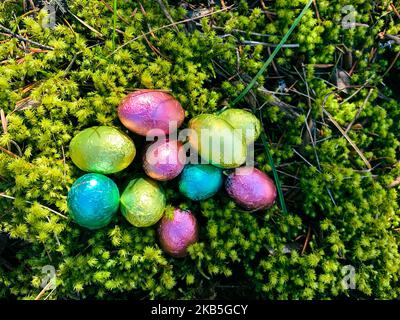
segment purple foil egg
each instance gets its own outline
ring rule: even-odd
[[[162,139],[153,143],[147,147],[143,157],[143,167],[146,174],[153,179],[160,181],[165,181],[170,180],[178,176],[184,168],[186,157],[182,142],[176,140]]]
[[[234,199],[236,203],[249,210],[257,210],[264,209],[271,206],[274,202],[276,198],[277,192],[276,188],[272,179],[268,177],[264,172],[252,167],[240,167],[230,174],[226,180],[225,185],[227,193]]]
[[[175,129],[179,128],[183,122],[185,117],[183,108],[177,100],[167,93],[161,91],[149,90],[141,90],[128,94],[118,107],[118,116],[123,125],[133,132],[145,136],[153,129],[159,129],[158,133],[154,131],[152,135],[167,134],[170,132],[170,128]]]
[[[176,208],[172,220],[165,216],[162,219],[158,230],[160,243],[163,250],[174,257],[183,257],[187,255],[187,250],[188,246],[198,241],[198,227],[196,218],[190,211],[186,211]]]

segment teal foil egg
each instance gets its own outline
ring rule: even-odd
[[[206,199],[211,197],[216,194],[221,187],[223,183],[223,177],[222,170],[214,166],[205,164],[200,164],[198,165],[189,165],[185,166],[180,178],[179,184],[179,188],[180,192],[188,198],[192,200],[198,201]]]
[[[82,176],[73,184],[68,194],[67,203],[69,213],[75,222],[82,226],[92,230],[101,228],[108,225],[118,210],[120,195],[117,185],[109,178],[103,175],[95,173],[90,173]]]

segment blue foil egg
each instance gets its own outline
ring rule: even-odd
[[[82,226],[92,230],[101,228],[108,225],[118,210],[119,206],[120,195],[117,185],[109,178],[103,175],[95,173],[90,173],[82,176],[74,182],[68,194],[67,202],[69,214],[75,222]]]
[[[179,185],[179,189],[181,193],[190,199],[197,201],[204,200],[211,197],[216,194],[221,187],[223,183],[223,177],[222,170],[214,166],[206,164],[200,164],[196,165],[189,165],[185,166],[180,178]]]

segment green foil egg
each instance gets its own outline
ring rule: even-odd
[[[120,207],[123,215],[131,224],[137,227],[148,227],[158,222],[163,215],[166,203],[166,198],[163,190],[157,182],[149,178],[138,178],[131,180],[121,196],[121,203]]]
[[[208,162],[218,167],[227,169],[239,167],[241,165],[246,161],[247,151],[246,141],[239,131],[235,131],[233,127],[227,122],[218,116],[211,114],[203,114],[191,119],[189,123],[189,142],[193,149],[198,152],[201,157]]]
[[[135,157],[136,149],[134,144],[131,138],[122,132],[112,127],[104,126],[97,126],[88,128],[80,132],[71,140],[70,147],[70,156],[75,165],[84,171],[97,173],[108,174],[118,172],[128,167]]]
[[[227,122],[234,128],[242,130],[242,134],[245,138],[247,146],[257,140],[260,135],[261,131],[261,123],[257,117],[252,113],[248,111],[241,109],[232,108],[226,110],[222,112],[219,116]]]

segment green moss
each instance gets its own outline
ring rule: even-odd
[[[43,50],[32,44],[23,45],[16,38],[0,35],[0,107],[7,117],[7,133],[1,131],[0,146],[13,153],[0,152],[0,191],[16,200],[0,197],[0,231],[11,238],[0,256],[0,297],[35,298],[41,290],[42,266],[53,265],[57,272],[57,288],[49,298],[201,298],[230,296],[221,287],[226,284],[238,286],[235,295],[246,293],[256,298],[297,299],[356,297],[395,298],[399,296],[399,213],[397,188],[387,188],[400,173],[398,162],[400,118],[397,89],[400,60],[385,74],[399,47],[378,47],[388,42],[377,35],[382,31],[397,35],[400,26],[394,12],[388,12],[390,0],[373,4],[360,0],[351,2],[357,12],[357,21],[370,26],[345,29],[340,27],[345,1],[317,1],[319,20],[314,7],[308,11],[287,43],[298,44],[298,48],[283,49],[274,62],[279,74],[272,65],[257,83],[274,92],[283,78],[286,88],[296,89],[279,96],[280,104],[269,94],[263,94],[255,88],[257,100],[250,94],[238,106],[259,108],[283,186],[290,215],[283,216],[278,206],[256,213],[245,213],[223,194],[197,204],[180,196],[175,182],[164,184],[169,204],[191,209],[200,221],[200,242],[192,246],[188,257],[180,260],[165,255],[158,246],[155,228],[135,229],[119,215],[109,227],[94,232],[83,229],[46,208],[54,210],[68,217],[66,199],[68,189],[82,173],[70,162],[68,144],[75,134],[87,126],[112,124],[121,127],[115,109],[123,96],[135,88],[168,89],[182,103],[189,119],[197,114],[215,112],[238,96],[267,59],[268,51],[265,46],[242,44],[246,40],[277,44],[307,1],[277,1],[267,7],[273,14],[268,17],[261,8],[254,8],[244,1],[238,1],[236,8],[194,22],[177,25],[178,31],[173,28],[156,29],[171,23],[153,1],[142,0],[143,12],[137,1],[119,1],[115,43],[117,50],[113,48],[114,16],[101,1],[93,0],[69,0],[69,10],[84,21],[86,26],[68,13],[59,17],[55,29],[43,28],[44,11],[27,14],[13,0],[0,3],[0,23],[9,29],[39,43],[51,46],[55,50]],[[322,112],[324,107],[344,129],[359,115],[347,133],[371,164],[374,170],[368,170],[357,152]],[[335,89],[332,64],[353,72],[348,93]],[[356,289],[348,290],[342,286],[343,266],[355,267]],[[122,188],[141,167],[135,162],[129,169],[111,176]],[[175,22],[198,13],[170,4],[169,11]],[[261,146],[256,145],[256,159],[260,168],[268,173],[271,169]],[[316,141],[315,146],[310,142],[306,120]],[[352,51],[352,60],[348,64],[346,48]],[[376,56],[370,56],[373,48],[379,48]],[[271,34],[267,38],[256,34]],[[375,88],[367,100],[370,88]],[[290,226],[291,238],[286,237]],[[213,29],[212,24],[224,29]]]

